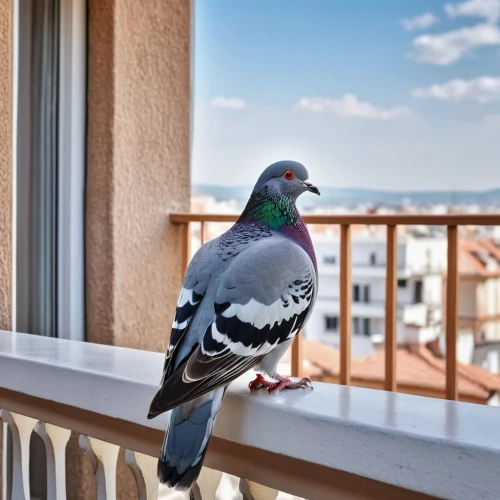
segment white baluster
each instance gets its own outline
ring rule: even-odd
[[[218,488],[222,478],[222,472],[203,467],[196,483],[190,491],[190,500],[214,500]]]
[[[2,462],[2,467],[0,471],[0,477],[2,480],[0,495],[0,499],[7,500],[7,446],[8,428],[8,424],[2,420],[1,409],[0,410],[0,425],[2,426],[2,430],[3,442],[0,442],[0,446],[2,449],[0,450]]]
[[[79,445],[88,455],[93,465],[96,476],[97,496],[97,500],[116,500],[116,478],[117,462],[120,446],[105,442],[95,438],[80,435],[79,440]]]
[[[71,435],[71,430],[62,428],[48,423],[38,422],[35,428],[35,432],[40,435],[45,445],[47,461],[47,500],[66,500],[66,447]]]
[[[139,500],[157,500],[158,496],[158,487],[159,483],[157,475],[157,459],[128,449],[125,452],[125,460],[133,472],[136,480],[138,491],[138,496]]]
[[[1,414],[3,421],[7,423],[11,432],[13,445],[12,453],[13,457],[12,495],[12,499],[21,500],[21,499],[30,500],[30,483],[29,474],[30,452],[30,445],[31,435],[38,420],[26,416],[7,411],[2,409]]]
[[[240,479],[240,484],[239,488],[245,500],[275,500],[277,497],[279,492],[276,490],[245,479]]]

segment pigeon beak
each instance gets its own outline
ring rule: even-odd
[[[302,183],[306,186],[309,191],[318,195],[320,195],[320,190],[309,181],[307,180]]]

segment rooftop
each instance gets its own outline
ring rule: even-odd
[[[500,247],[491,239],[484,239],[480,240],[460,240],[459,267],[461,274],[468,275],[478,275],[482,277],[500,277]]]
[[[397,350],[397,361],[396,378],[399,390],[403,392],[413,392],[418,394],[427,391],[433,392],[437,397],[444,397],[446,384],[446,364],[444,359],[435,355],[424,345],[417,346],[399,346]],[[317,341],[303,340],[303,369],[304,375],[316,380],[326,380],[337,381],[340,374],[340,351],[334,347]],[[460,399],[486,402],[496,392],[500,392],[500,375],[493,374],[476,365],[466,365],[459,362],[457,366],[458,378],[458,390]],[[360,358],[352,358],[351,363],[351,376],[353,385],[369,385],[374,384],[382,386],[385,378],[385,352],[381,350]]]

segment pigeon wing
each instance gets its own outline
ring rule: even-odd
[[[273,241],[264,240],[253,245],[235,257],[223,275],[214,299],[215,317],[206,330],[200,343],[186,360],[175,369],[155,396],[151,405],[150,416],[154,416],[195,398],[232,381],[256,364],[277,346],[295,336],[309,316],[316,293],[316,272],[311,260],[305,251],[293,242],[280,238]]]
[[[214,253],[214,247],[215,242],[211,241],[200,248],[193,257],[186,271],[180,295],[177,304],[172,325],[170,339],[166,354],[161,385],[171,375],[176,365],[178,348],[191,321],[204,297],[211,278],[212,260]]]

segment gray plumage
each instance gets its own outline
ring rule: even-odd
[[[279,360],[310,315],[317,291],[317,270],[313,247],[307,230],[295,206],[296,198],[305,191],[320,193],[308,180],[307,169],[295,162],[279,162],[267,168],[259,178],[247,206],[236,224],[220,237],[206,244],[196,253],[187,269],[175,315],[160,389],[151,403],[149,418],[171,409],[170,423],[159,458],[158,472],[161,482],[182,489],[190,488],[198,476],[221,402],[227,385],[250,368],[255,368],[271,376],[275,375]]]

